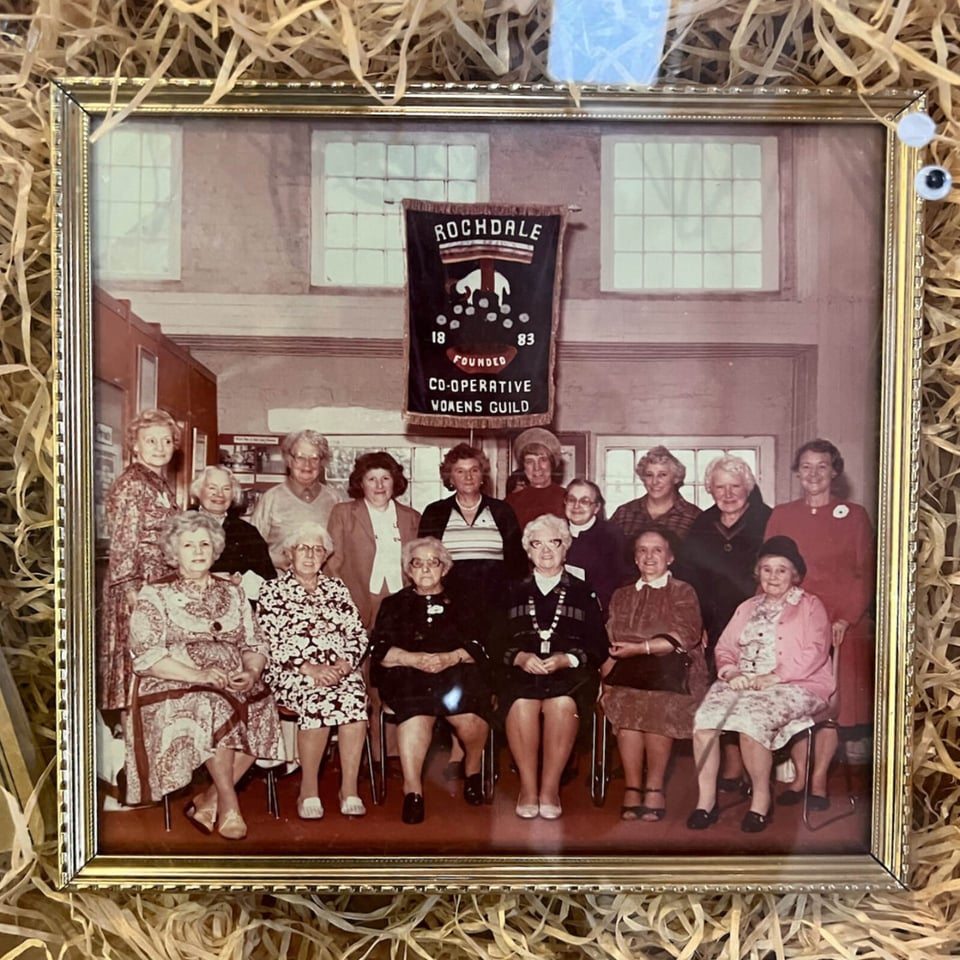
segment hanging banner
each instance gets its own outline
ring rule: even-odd
[[[553,419],[555,341],[559,315],[562,243],[567,214],[566,207],[534,205],[459,204],[404,200],[407,260],[407,325],[405,333],[407,392],[404,415],[409,423],[429,426],[479,428],[520,427],[547,424]]]

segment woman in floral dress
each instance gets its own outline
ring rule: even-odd
[[[166,519],[178,511],[175,495],[165,479],[164,472],[181,440],[181,431],[175,420],[164,410],[149,409],[141,412],[127,427],[125,444],[133,460],[114,482],[106,498],[106,513],[110,543],[109,561],[103,591],[97,661],[98,675],[98,705],[102,710],[119,711],[127,706],[132,676],[129,637],[130,618],[142,586],[170,573],[170,567],[161,550],[160,531]],[[108,723],[115,723],[119,718],[115,716]]]
[[[334,545],[325,527],[306,522],[281,543],[278,558],[285,570],[277,580],[265,583],[260,591],[258,619],[271,647],[267,681],[280,704],[297,714],[297,742],[302,776],[297,812],[302,819],[320,819],[325,812],[319,796],[319,771],[331,728],[337,726],[341,776],[339,807],[344,816],[362,816],[367,812],[356,788],[367,726],[367,694],[360,668],[368,643],[360,616],[344,582],[319,573]]]
[[[835,687],[830,661],[832,633],[826,609],[820,600],[799,587],[807,568],[793,539],[779,535],[766,541],[760,548],[756,569],[761,592],[738,606],[716,646],[717,681],[710,688],[694,717],[694,755],[699,787],[698,805],[686,821],[689,829],[706,829],[719,818],[716,796],[719,765],[719,731],[724,730],[738,732],[743,761],[752,782],[751,804],[740,825],[744,832],[756,833],[765,829],[771,818],[771,775],[773,751],[785,745],[797,733],[810,726],[812,715],[824,708]]]
[[[168,518],[161,535],[161,545],[175,573],[141,589],[130,624],[130,652],[136,680],[125,725],[128,796],[131,802],[156,801],[190,783],[197,768],[204,764],[213,783],[194,797],[185,814],[205,834],[216,829],[226,839],[242,839],[247,831],[234,786],[257,758],[279,758],[279,723],[275,701],[260,678],[266,664],[266,647],[253,620],[251,608],[240,587],[210,574],[210,568],[224,546],[224,533],[215,519],[193,511]]]

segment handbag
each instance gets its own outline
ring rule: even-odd
[[[652,639],[666,639],[674,646],[674,652],[665,654],[642,654],[617,661],[605,680],[607,685],[624,686],[642,690],[661,691],[689,695],[689,672],[692,661],[689,655],[675,639],[665,634],[657,634]]]

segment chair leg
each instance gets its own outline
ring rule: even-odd
[[[597,706],[591,719],[591,731],[592,735],[590,788],[591,798],[595,806],[600,807],[605,804],[608,775],[608,737],[607,722],[605,716]]]
[[[377,781],[377,777],[372,748],[372,739],[368,728],[365,737],[365,756],[368,773],[370,781],[371,798],[373,805],[378,805],[380,801]]]
[[[808,829],[812,829],[809,817],[809,801],[812,779],[812,767],[815,756],[814,737],[815,727],[810,727],[805,731],[806,743],[806,762],[805,779],[803,793],[802,819],[804,824]]]
[[[489,729],[487,743],[481,757],[481,768],[484,802],[488,804],[493,803],[495,787],[495,734],[492,724]]]
[[[266,786],[267,792],[268,812],[276,819],[280,819],[280,815],[276,782],[276,772],[275,768],[271,767],[266,770]]]
[[[170,832],[171,830],[171,820],[170,801],[168,795],[164,795],[163,800],[164,817],[165,831]]]
[[[385,748],[385,720],[383,707],[381,703],[378,713],[378,727],[380,747],[380,761],[379,765],[380,775],[380,779],[378,792],[379,798],[377,802],[381,804],[385,803],[387,792],[388,765],[387,752]]]

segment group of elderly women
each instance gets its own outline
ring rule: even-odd
[[[838,451],[824,440],[803,445],[794,464],[804,498],[769,511],[748,465],[736,456],[719,457],[706,470],[705,484],[716,504],[702,513],[679,495],[685,467],[663,447],[653,448],[637,465],[647,495],[619,508],[608,522],[599,486],[581,477],[562,487],[553,481],[561,458],[557,437],[539,427],[523,432],[514,445],[524,478],[503,502],[489,495],[490,465],[482,451],[461,442],[446,453],[439,472],[451,495],[418,512],[396,502],[408,485],[401,466],[384,450],[360,455],[349,478],[347,503],[323,479],[330,448],[313,430],[292,434],[282,443],[289,476],[259,500],[249,524],[237,517],[240,488],[228,469],[207,467],[192,485],[197,509],[179,513],[163,473],[179,442],[179,427],[164,411],[144,411],[127,432],[132,461],[107,498],[112,544],[102,609],[98,692],[101,710],[119,712],[126,742],[127,799],[153,802],[192,783],[197,767],[205,766],[210,780],[184,811],[198,830],[236,840],[247,835],[235,786],[256,758],[283,759],[278,708],[296,718],[300,785],[297,814],[308,821],[324,816],[317,779],[332,727],[338,731],[341,815],[365,815],[357,785],[371,702],[392,720],[403,781],[403,822],[424,820],[423,771],[438,716],[445,719],[461,758],[464,801],[482,804],[481,759],[492,723],[502,727],[521,783],[514,812],[523,819],[561,817],[561,779],[580,731],[599,698],[617,737],[626,784],[621,817],[652,822],[664,817],[666,777],[674,739],[693,737],[700,798],[687,826],[703,830],[718,819],[717,790],[742,788],[744,767],[753,790],[743,830],[762,831],[771,816],[771,758],[833,695],[832,648],[841,659],[840,725],[870,722],[872,534],[863,508],[833,496],[832,483],[844,470]],[[811,773],[814,806],[828,804],[826,781],[837,733],[825,731]],[[797,752],[796,779],[778,801],[797,802],[806,779],[803,754]]]

